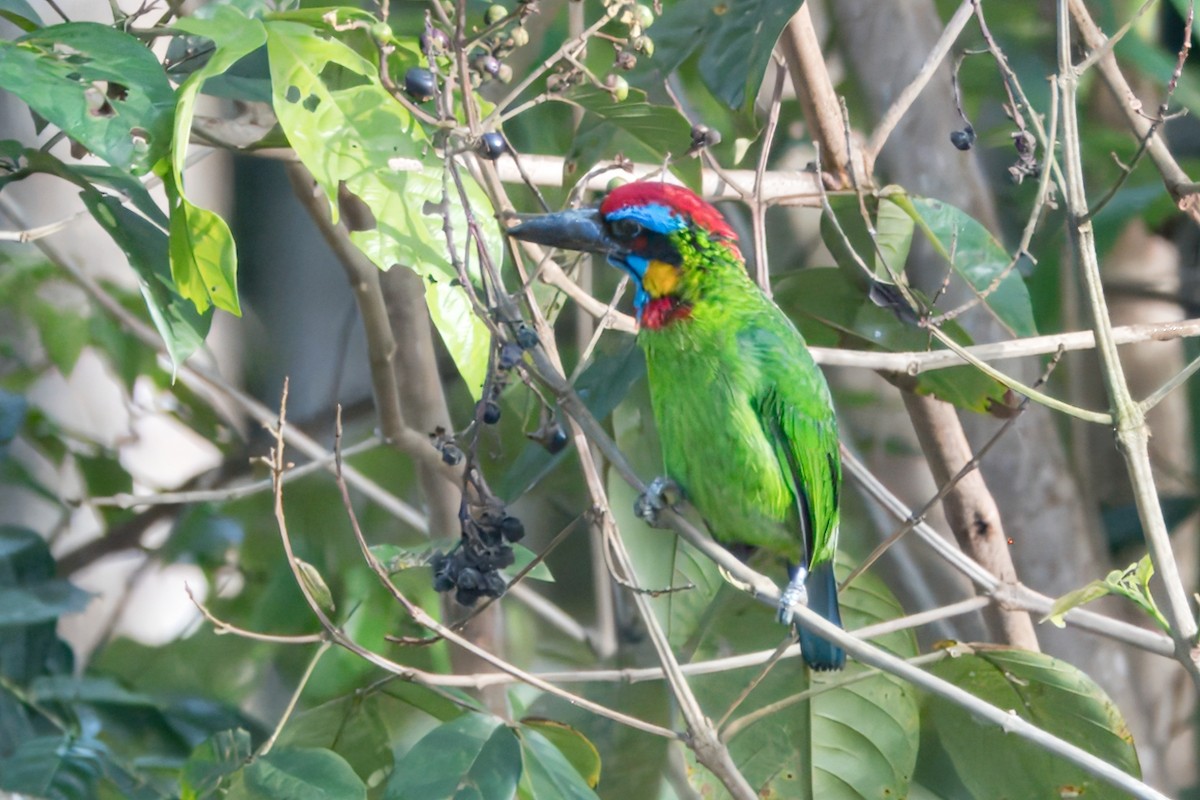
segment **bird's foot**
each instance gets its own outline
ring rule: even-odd
[[[634,505],[635,514],[649,525],[658,528],[666,527],[658,517],[664,509],[674,507],[682,498],[682,491],[676,482],[665,476],[659,476],[650,483],[645,492],[638,497]]]
[[[808,573],[805,568],[799,567],[794,572],[788,585],[781,595],[777,613],[777,618],[780,623],[789,625],[793,623],[794,614],[793,609],[798,606],[808,606],[808,596],[805,582]]]

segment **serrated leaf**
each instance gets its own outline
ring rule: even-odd
[[[395,766],[383,796],[385,800],[438,800],[456,796],[488,798],[512,797],[521,774],[520,748],[512,730],[491,715],[468,713],[437,727],[415,744],[406,754],[397,756]]]
[[[232,774],[243,767],[253,753],[249,732],[242,729],[219,731],[193,750],[183,767],[180,779],[183,800],[198,800],[215,796]]]
[[[245,785],[255,798],[268,798],[272,800],[327,800],[332,797],[341,800],[367,800],[366,786],[344,759],[330,750],[311,748],[277,748],[256,759],[243,770]]]
[[[521,800],[598,800],[598,796],[564,754],[537,730],[526,726],[519,729],[521,763],[523,767],[518,795]]]
[[[157,59],[151,51],[131,35],[99,23],[77,22],[45,27],[13,41],[0,41],[0,87],[12,92],[45,119],[111,165],[136,174],[145,174],[168,151],[175,96]]]
[[[1076,745],[1137,778],[1141,773],[1131,736],[1116,706],[1088,676],[1066,663],[1040,653],[989,647],[977,649],[974,654],[944,660],[930,667],[931,673]],[[977,797],[995,797],[997,787],[1003,787],[1007,797],[1061,797],[1069,791],[1075,796],[1091,798],[1123,798],[1128,795],[1034,744],[1012,736],[995,726],[979,724],[968,712],[941,698],[929,697],[924,706],[923,722],[948,754],[962,783]]]
[[[599,161],[611,159],[620,154],[628,158],[661,163],[669,156],[680,157],[691,147],[691,124],[674,107],[649,104],[642,90],[630,89],[627,100],[616,102],[609,91],[587,84],[551,98],[587,111],[564,162],[564,184],[569,185],[580,178]],[[693,190],[699,191],[701,184],[699,159],[690,158],[674,162],[670,170]]]
[[[521,720],[522,727],[534,729],[557,747],[584,780],[588,787],[595,789],[599,783],[601,775],[601,764],[600,755],[595,745],[575,727],[554,720],[527,717]]]
[[[317,568],[302,559],[296,558],[295,561],[300,579],[309,595],[323,608],[328,611],[333,611],[335,607],[331,591]]]

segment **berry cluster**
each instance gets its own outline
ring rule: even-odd
[[[434,589],[439,592],[455,591],[455,599],[460,605],[471,606],[482,596],[497,598],[503,594],[507,585],[499,571],[514,564],[514,554],[511,545],[525,536],[524,526],[519,519],[508,514],[501,508],[484,508],[476,515],[464,514],[462,518],[462,537],[458,545],[448,553],[435,552],[431,559]]]

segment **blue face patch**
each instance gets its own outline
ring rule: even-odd
[[[609,263],[627,273],[634,280],[636,292],[634,302],[638,320],[640,324],[643,308],[650,298],[643,285],[643,280],[649,265],[649,260],[631,253],[624,253],[619,255],[609,255],[607,259]]]
[[[650,204],[624,207],[608,214],[606,218],[610,222],[615,220],[628,219],[635,221],[650,231],[665,235],[686,228],[688,222],[666,206],[655,203]]]

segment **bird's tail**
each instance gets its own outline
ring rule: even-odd
[[[813,567],[805,582],[808,598],[808,607],[830,622],[842,627],[837,595],[837,584],[832,560]],[[842,669],[845,664],[845,653],[843,649],[802,627],[798,627],[803,658],[810,668],[819,671]]]

